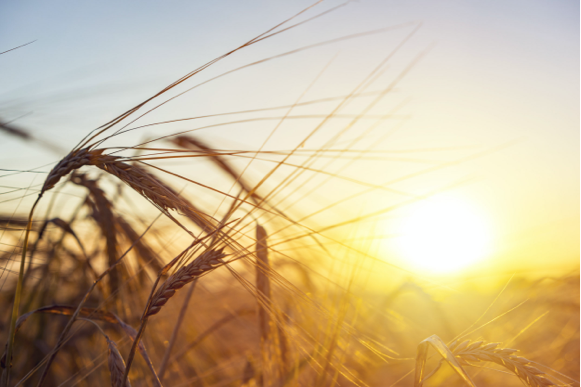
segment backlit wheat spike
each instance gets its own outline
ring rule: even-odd
[[[266,231],[261,225],[257,224],[256,229],[256,283],[258,307],[258,319],[260,338],[260,345],[262,360],[262,367],[263,371],[259,379],[259,386],[267,386],[270,382],[272,370],[271,343],[270,311],[272,307],[271,304],[271,290],[269,274],[270,270],[268,256],[267,235]]]
[[[42,188],[41,193],[49,190],[55,186],[61,178],[65,176],[69,173],[86,165],[91,165],[93,160],[104,150],[89,151],[86,147],[70,153],[65,157],[51,170],[46,179]]]
[[[41,193],[53,188],[61,178],[69,173],[86,165],[93,165],[115,176],[130,186],[139,193],[164,210],[172,209],[180,212],[187,216],[204,230],[213,228],[211,216],[205,214],[164,184],[154,176],[138,166],[125,163],[119,157],[102,154],[106,149],[98,149],[90,151],[85,148],[70,153],[64,158],[52,169],[44,183]]]
[[[493,362],[502,366],[508,369],[530,386],[535,387],[552,386],[556,385],[550,379],[545,376],[543,372],[531,365],[531,361],[525,358],[513,354],[518,350],[507,348],[498,348],[499,343],[487,343],[480,341],[471,343],[470,340],[458,343],[454,343],[449,347],[462,365],[474,365],[472,363],[483,361]]]
[[[258,318],[260,337],[260,344],[263,364],[262,385],[268,385],[271,372],[280,379],[288,372],[288,345],[285,331],[282,322],[278,322],[275,330],[271,318],[271,313],[278,314],[272,303],[271,279],[272,271],[268,255],[268,244],[267,240],[268,236],[265,228],[257,223],[256,230],[256,281],[258,308]]]
[[[122,382],[122,378],[125,371],[125,363],[114,342],[107,337],[108,351],[108,364],[111,376],[111,386],[113,387],[131,387],[129,380],[127,380],[124,386],[123,386]]]
[[[256,228],[256,286],[259,293],[258,312],[260,333],[262,342],[266,342],[270,335],[270,318],[269,314],[271,299],[271,290],[269,274],[270,268],[268,257],[267,236],[265,229],[261,225],[257,225]]]
[[[199,210],[153,175],[149,173],[139,166],[127,164],[118,157],[107,155],[101,155],[99,150],[99,155],[91,159],[91,164],[115,176],[165,211],[170,209],[175,210],[185,215],[204,230],[213,228],[212,218],[208,215]]]
[[[135,248],[140,258],[156,272],[160,271],[162,267],[157,256],[144,240],[139,239],[139,235],[123,217],[112,213],[112,204],[107,198],[104,191],[98,186],[97,181],[88,179],[84,174],[74,173],[71,179],[73,183],[86,187],[90,192],[93,201],[89,203],[92,210],[92,215],[102,229],[107,238],[107,250],[110,254],[109,241],[115,242],[116,246],[115,231],[122,233],[131,243],[135,243]],[[109,265],[113,264],[110,260]]]
[[[222,258],[227,255],[223,253],[223,249],[211,250],[206,252],[199,256],[189,264],[184,266],[178,270],[165,281],[156,292],[152,298],[151,305],[146,313],[145,317],[151,316],[158,313],[163,305],[180,289],[187,284],[193,281],[201,275],[205,273],[209,272],[223,264]]]
[[[113,213],[113,205],[104,192],[98,185],[98,181],[89,179],[83,174],[77,173],[73,173],[71,180],[73,183],[89,189],[90,195],[87,199],[87,204],[91,209],[91,216],[99,226],[101,232],[105,239],[108,262],[109,266],[113,265],[118,258],[118,240],[115,228],[115,216]],[[123,265],[110,273],[109,284],[109,293],[113,298],[113,304],[118,303],[118,296],[117,291],[121,282],[121,278],[123,271]],[[117,310],[122,310],[121,305],[116,305]]]

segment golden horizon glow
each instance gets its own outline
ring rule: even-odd
[[[398,247],[403,258],[413,266],[422,271],[441,273],[453,272],[467,267],[487,257],[491,248],[491,240],[488,226],[485,218],[475,208],[465,201],[451,195],[438,195],[425,200],[417,204],[403,221],[401,228],[401,235],[398,239]]]

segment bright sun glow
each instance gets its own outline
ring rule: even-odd
[[[399,240],[399,247],[405,259],[421,270],[440,273],[456,271],[484,258],[489,252],[490,238],[484,217],[467,203],[456,197],[442,195],[433,197],[419,203],[412,209],[410,214],[404,219]]]

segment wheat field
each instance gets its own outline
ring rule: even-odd
[[[522,160],[541,158],[529,145],[546,135],[545,154],[578,156],[578,133],[542,134],[518,112],[542,115],[535,99],[517,102],[511,115],[503,110],[514,91],[509,81],[490,98],[483,74],[466,63],[484,61],[465,46],[466,56],[439,63],[452,49],[442,37],[494,31],[468,21],[508,12],[499,5],[486,15],[466,5],[452,5],[446,20],[438,6],[426,2],[418,17],[405,4],[381,2],[224,3],[209,4],[115,5],[43,9],[40,3],[25,9],[7,9],[16,20],[61,14],[63,19],[46,36],[47,48],[58,35],[64,47],[74,42],[74,31],[108,34],[82,25],[109,20],[113,35],[105,39],[102,62],[86,67],[84,50],[98,50],[100,42],[79,38],[79,63],[72,55],[57,76],[50,59],[36,64],[51,77],[47,89],[17,80],[35,67],[25,55],[46,55],[42,35],[36,41],[14,31],[12,40],[0,39],[0,62],[12,77],[0,100],[0,188],[0,339],[4,341],[1,386],[258,386],[579,386],[579,256],[578,165],[543,169]],[[475,80],[479,111],[469,120],[470,101],[465,97],[445,95],[463,92],[463,81],[437,80],[444,74]],[[482,203],[482,219],[501,213],[507,216],[490,222],[490,236],[461,198]],[[572,21],[535,3],[528,18],[562,18],[562,26]],[[568,129],[567,114],[578,114],[578,106],[556,115]],[[438,27],[456,25],[454,34],[437,36]],[[534,75],[543,96],[545,84],[531,68],[522,77]],[[520,25],[514,20],[496,28],[516,31]],[[468,70],[446,69],[443,63],[462,63]],[[99,89],[109,76],[123,83]],[[533,138],[523,139],[514,127],[521,125]],[[440,110],[445,101],[459,110]],[[142,36],[132,44],[132,28]],[[190,37],[179,28],[193,28]],[[517,52],[526,61],[530,51]]]

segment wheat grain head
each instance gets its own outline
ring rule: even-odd
[[[455,356],[462,365],[466,365],[473,366],[477,362],[484,361],[493,362],[506,368],[512,372],[531,387],[555,386],[556,384],[546,377],[542,371],[531,365],[531,361],[523,357],[514,355],[519,350],[508,348],[499,348],[500,343],[486,343],[482,341],[472,342],[468,340],[461,342],[454,342],[449,346]]]
[[[193,281],[203,274],[211,271],[223,264],[222,258],[226,256],[223,252],[223,249],[209,250],[200,255],[190,263],[180,268],[165,281],[155,293],[152,298],[150,306],[144,317],[148,317],[158,313],[163,305],[180,289],[187,284]]]
[[[124,386],[123,385],[122,378],[125,371],[125,363],[114,342],[107,337],[108,351],[108,364],[111,376],[111,383],[112,387],[127,387],[131,387],[129,380],[127,380]]]

